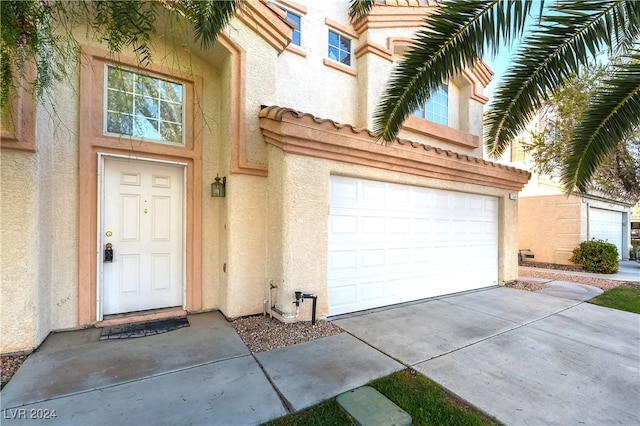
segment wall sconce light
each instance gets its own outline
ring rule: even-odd
[[[217,173],[215,180],[215,182],[211,184],[211,196],[214,197],[225,197],[226,177],[226,176],[220,178]]]

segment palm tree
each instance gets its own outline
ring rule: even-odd
[[[423,25],[414,38],[414,44],[395,70],[375,114],[375,133],[389,144],[393,141],[406,117],[418,108],[440,84],[481,59],[487,53],[496,55],[501,46],[510,44],[517,38],[524,37],[509,69],[500,84],[490,108],[485,114],[485,147],[492,158],[499,158],[547,99],[584,66],[604,52],[611,58],[620,58],[611,64],[615,71],[594,97],[578,124],[570,144],[570,153],[562,168],[562,181],[567,192],[575,190],[585,191],[594,172],[615,150],[619,142],[640,127],[640,2],[620,0],[585,1],[573,0],[540,1],[535,9],[532,1],[504,0],[467,0],[461,1],[443,1],[433,13],[426,17]],[[354,23],[365,18],[374,6],[376,0],[351,0],[350,15]],[[527,20],[536,19],[524,35]]]
[[[3,0],[0,15],[1,38],[0,43],[0,105],[3,109],[8,107],[15,76],[23,77],[26,63],[32,61],[36,64],[36,81],[32,82],[38,98],[57,80],[62,80],[67,73],[67,66],[74,63],[78,50],[72,32],[73,25],[79,22],[86,23],[96,39],[106,42],[107,48],[112,53],[119,52],[125,47],[131,47],[137,55],[141,66],[151,61],[151,35],[156,32],[156,20],[159,10],[163,9],[186,20],[193,31],[194,39],[205,49],[213,45],[219,32],[228,24],[242,0],[215,1],[189,0],[169,0],[149,1],[129,0],[107,1],[81,0],[74,1],[56,0],[51,1],[29,0]]]

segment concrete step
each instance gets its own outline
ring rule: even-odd
[[[369,386],[364,386],[339,395],[336,399],[340,407],[360,426],[411,426],[412,422],[411,416],[375,389]]]

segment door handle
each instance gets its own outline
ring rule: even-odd
[[[107,243],[105,246],[104,255],[104,262],[112,262],[113,260],[113,250],[112,245],[111,243]]]

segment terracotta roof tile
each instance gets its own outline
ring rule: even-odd
[[[264,106],[263,104],[259,113],[259,118],[266,118],[278,121],[282,121],[283,116],[288,115],[297,119],[308,119],[319,125],[331,126],[339,131],[349,131],[356,135],[367,136],[375,140],[379,140],[375,133],[365,128],[357,128],[349,124],[338,123],[332,120],[328,119],[319,118],[311,114],[298,111],[290,108],[275,106]],[[528,171],[476,157],[454,151],[428,145],[404,139],[397,138],[393,141],[401,146],[410,147],[418,150],[433,151],[438,154],[450,157],[454,157],[460,160],[478,164],[482,164],[523,174],[530,175]]]

